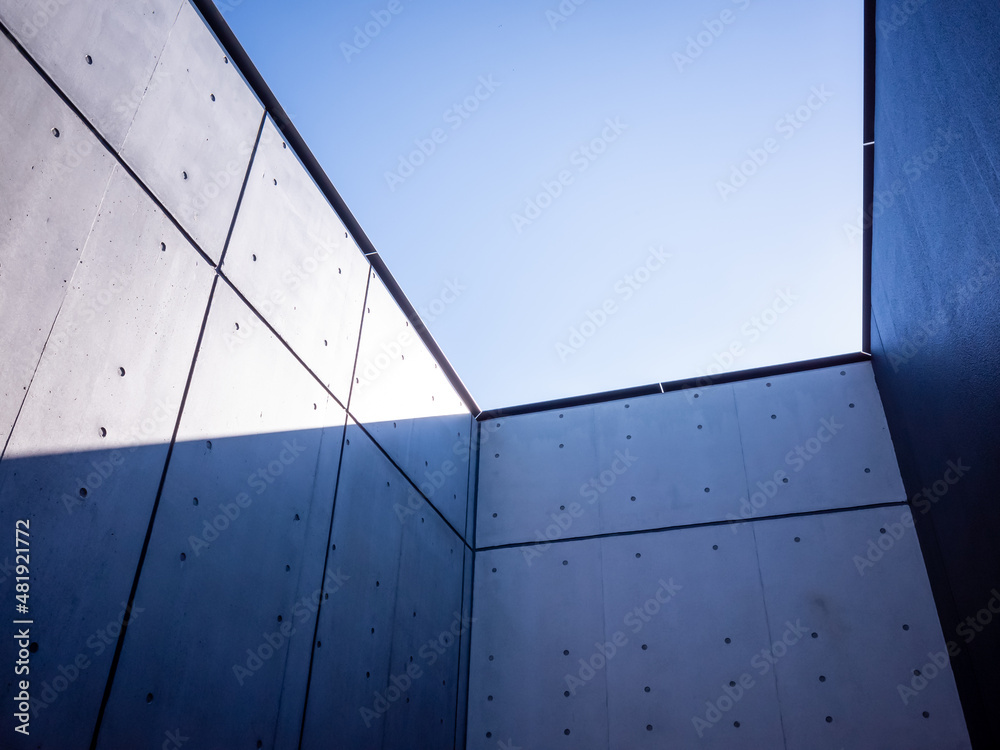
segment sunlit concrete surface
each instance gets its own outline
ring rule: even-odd
[[[4,673],[0,746],[15,748],[361,748],[862,747],[991,748],[986,706],[995,590],[982,476],[995,474],[986,431],[962,428],[933,404],[940,392],[972,423],[971,402],[986,416],[995,403],[966,387],[944,388],[943,345],[932,330],[918,343],[912,295],[892,292],[909,259],[888,229],[875,233],[874,353],[716,382],[664,383],[642,390],[482,413],[357,225],[276,111],[219,19],[191,3],[0,3],[0,319],[0,526],[14,543],[0,557],[0,595],[17,619]],[[988,161],[995,151],[985,104],[997,81],[984,77],[977,105],[915,134],[883,111],[878,122],[890,143],[876,169],[876,196],[911,142],[935,149],[950,181],[969,171],[949,162],[940,127]],[[945,326],[985,387],[995,375],[970,332],[996,326],[989,295],[970,292],[977,273],[948,304]],[[901,20],[885,9],[887,58],[925,67],[923,40],[947,47],[918,8]],[[980,250],[991,207],[984,197],[964,226],[962,275],[990,266]],[[906,212],[885,220],[929,254],[947,217],[931,213],[932,227]],[[937,421],[932,441],[905,401],[915,393]],[[972,40],[985,44],[986,13],[972,9],[963,19]],[[930,207],[939,197],[929,174],[911,193]],[[897,71],[879,93],[891,99],[907,88]],[[977,196],[995,195],[995,180],[983,176]]]

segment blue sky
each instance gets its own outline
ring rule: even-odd
[[[862,0],[717,0],[695,3],[584,0],[497,2],[403,0],[339,3],[217,0],[217,4],[479,404],[490,408],[856,351],[861,347],[861,247],[863,12]]]

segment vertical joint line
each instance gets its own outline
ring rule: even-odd
[[[222,273],[222,268],[238,218],[240,214],[245,193],[253,168],[256,155],[268,114],[267,109],[265,108],[256,136],[254,145],[250,155],[246,171],[230,225],[222,251],[217,269],[218,272]]]
[[[128,598],[125,615],[116,644],[104,692],[92,735],[90,750],[96,750],[100,731],[109,700],[130,621],[141,573],[148,550],[155,521],[165,482],[170,466],[173,451],[189,393],[208,321],[219,277],[215,275],[213,279],[201,327],[195,346],[191,364],[161,474]]]

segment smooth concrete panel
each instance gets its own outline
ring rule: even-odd
[[[745,496],[746,484],[735,404],[731,386],[723,385],[710,388],[649,396],[618,402],[600,410],[600,425],[597,433],[598,451],[603,461],[583,492],[585,505],[596,505],[601,517],[600,532],[607,533],[718,521],[735,513],[739,497]]]
[[[470,414],[470,410],[455,390],[438,364],[376,273],[371,271],[354,383],[349,410],[358,421],[365,425],[397,420]]]
[[[750,748],[783,746],[781,718],[773,673],[762,655],[772,648],[752,533],[733,536],[726,525],[487,551],[477,555],[468,746],[488,748],[498,741],[521,747]],[[712,712],[708,706],[721,704],[725,710]]]
[[[480,473],[478,545],[482,546],[703,523],[737,517],[740,499],[747,493],[732,386],[722,385],[693,391],[669,393],[484,421]]]
[[[120,148],[150,81],[151,75],[184,0],[139,0],[124,4],[118,0],[98,0],[86,3],[69,0],[0,0],[0,19],[34,59],[114,149]]]
[[[943,628],[950,636],[991,601],[1000,582],[1000,505],[995,501],[1000,480],[1000,400],[997,396],[1000,367],[1000,243],[1000,109],[995,105],[1000,97],[1000,13],[990,0],[961,3],[878,3],[875,75],[874,220],[872,224],[872,306],[874,326],[885,348],[874,351],[874,367],[907,492],[919,505],[918,526]],[[1000,680],[1000,633],[993,624],[964,648],[953,664],[975,747],[1000,747]]]
[[[860,363],[740,382],[734,385],[740,432],[750,493],[738,515],[744,518],[900,501],[906,498],[870,363]]]
[[[580,659],[588,660],[608,638],[603,604],[602,549],[599,539],[561,543],[528,555],[528,547],[478,552],[476,562],[467,747],[491,750],[500,747],[596,749],[609,747],[607,670],[594,670],[589,680],[579,679]]]
[[[783,746],[782,722],[773,675],[765,656],[772,648],[752,534],[733,536],[727,527],[717,526],[607,538],[602,541],[606,641],[618,634],[620,644],[607,661],[610,748],[771,748]]]
[[[89,747],[125,605],[132,584],[212,283],[212,271],[138,186],[119,169],[114,175],[44,353],[0,469],[0,522],[13,530],[15,518],[31,520],[31,612],[38,649],[31,662],[33,709],[31,747],[68,749]],[[13,577],[2,584],[3,595],[13,601]],[[4,696],[12,697],[12,669],[5,681]]]
[[[473,420],[469,450],[469,501],[466,511],[465,532],[464,537],[473,548],[477,548],[476,537],[477,513],[476,509],[479,492],[478,482],[479,478],[479,464],[481,452],[481,443],[483,432],[481,423]]]
[[[429,747],[453,747],[455,734],[460,637],[468,637],[469,621],[462,611],[464,544],[431,509],[401,520],[395,508],[406,502],[409,485],[377,446],[353,423],[348,429],[334,515],[333,533],[326,574],[344,582],[342,588],[322,602],[306,713],[303,748],[352,747],[402,747],[417,741]]]
[[[390,683],[396,682],[405,695],[399,705],[385,712],[384,748],[406,748],[418,740],[424,747],[449,748],[454,746],[456,734],[456,712],[458,708],[459,666],[463,640],[468,638],[472,627],[471,612],[463,609],[463,575],[465,544],[435,513],[424,512],[407,520],[404,524],[399,567],[390,663]],[[403,691],[402,675],[411,677],[412,683]]]
[[[120,154],[208,256],[218,263],[230,228],[264,110],[193,6],[184,2],[137,111]]]
[[[235,350],[230,347],[230,329],[246,314],[245,304],[222,283],[217,287],[169,467],[135,601],[144,613],[129,629],[100,736],[100,748],[155,747],[163,742],[164,727],[177,728],[202,747],[253,747],[259,740],[269,747],[295,748],[297,744],[317,610],[322,594],[335,595],[345,582],[323,576],[323,563],[346,413],[271,334],[262,334]],[[290,714],[278,733],[278,709]],[[239,434],[227,437],[238,423]]]
[[[471,415],[454,415],[405,420],[397,420],[365,425],[381,446],[405,472],[418,489],[411,491],[405,507],[398,511],[402,517],[410,517],[426,506],[427,499],[458,533],[468,540],[466,528],[470,489],[470,432],[476,425]]]
[[[459,533],[465,526],[468,501],[469,432],[474,424],[470,412],[380,279],[372,272],[366,302],[354,383],[349,410]],[[410,502],[415,508],[421,503],[418,495]]]
[[[954,680],[909,510],[905,505],[875,509],[764,521],[751,524],[757,540],[761,576],[773,640],[778,641],[780,622],[801,620],[811,632],[801,643],[789,646],[774,667],[787,746],[790,750],[853,747],[903,747],[915,749],[958,750],[970,747]]]
[[[40,77],[6,37],[0,36],[0,97],[4,111],[0,119],[0,151],[3,155],[3,168],[0,172],[0,320],[0,349],[4,363],[0,369],[0,453],[6,443],[77,265],[115,164],[93,135]]]
[[[283,139],[271,120],[266,120],[223,268],[226,275],[345,406],[348,400],[358,344],[369,266],[337,215]]]
[[[339,592],[321,603],[304,724],[302,750],[319,750],[330,747],[382,748],[388,711],[406,711],[405,696],[392,681],[394,663],[392,655],[403,529],[392,508],[405,501],[408,484],[355,424],[349,424],[335,503],[332,540],[327,559],[327,572],[346,582]],[[386,694],[394,686],[396,699],[389,703]]]
[[[480,425],[479,485],[476,542],[478,548],[514,542],[532,542],[595,534],[600,532],[600,514],[584,493],[591,479],[600,477],[601,470],[610,470],[618,456],[600,456],[598,441],[601,409],[593,405],[484,421]]]
[[[457,709],[455,733],[455,750],[464,750],[468,731],[469,683],[472,632],[474,623],[471,623],[465,633],[460,636],[457,693]],[[462,596],[462,611],[471,617],[475,554],[474,550],[466,547],[464,551],[463,589]]]

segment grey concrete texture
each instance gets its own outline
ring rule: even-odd
[[[846,746],[969,747],[954,682],[941,653],[953,652],[960,691],[977,740],[992,721],[975,713],[994,692],[995,637],[961,641],[952,626],[987,606],[996,571],[995,510],[985,499],[996,478],[995,434],[965,429],[968,420],[996,414],[995,292],[984,269],[996,268],[996,67],[973,68],[969,49],[995,62],[996,14],[982,1],[944,18],[924,4],[881,6],[876,197],[890,194],[876,228],[873,291],[878,389],[869,363],[477,422],[196,10],[189,2],[121,3],[0,0],[0,154],[0,349],[0,528],[31,521],[31,736],[16,735],[10,715],[0,727],[4,746],[37,748],[210,747],[519,747],[841,747]],[[917,544],[904,500],[971,457],[976,470],[916,519],[930,543]],[[15,601],[11,559],[2,560],[0,597]],[[937,619],[921,556],[927,557],[945,631]],[[10,669],[1,682],[9,706],[20,689]]]
[[[337,643],[315,638],[325,603],[325,628],[358,617],[357,597],[378,566],[363,554],[331,556],[331,534],[350,552],[351,540],[374,543],[350,508],[360,506],[379,520],[379,534],[399,533],[396,547],[376,542],[385,566],[390,617],[378,632],[388,668],[408,673],[401,654],[436,649],[399,707],[371,718],[359,746],[423,734],[439,747],[455,745],[460,730],[459,662],[468,651],[468,624],[461,616],[471,594],[471,557],[466,543],[472,418],[459,399],[439,426],[432,423],[444,410],[391,395],[392,383],[409,388],[406,377],[386,376],[379,392],[391,407],[350,428],[353,445],[368,444],[363,462],[344,452],[347,411],[371,267],[271,124],[262,137],[263,109],[192,6],[4,2],[0,9],[3,174],[0,178],[0,303],[3,314],[0,486],[0,518],[6,529],[22,519],[30,529],[30,722],[30,735],[15,734],[13,716],[3,722],[4,746],[66,748],[184,745],[211,747],[298,747],[306,719],[340,707],[341,685],[321,667],[324,653],[355,654],[370,639]],[[437,473],[461,436],[464,454],[448,472],[448,521],[435,505],[446,498]],[[375,506],[351,478],[392,487],[392,502]],[[12,555],[3,560],[0,592],[12,601],[17,590]],[[406,352],[430,374],[439,369],[418,339]],[[363,686],[386,694],[392,674],[373,671]],[[374,321],[363,334],[374,352],[385,324]],[[12,671],[1,682],[9,703],[21,691]],[[385,301],[377,306],[390,327],[400,325]],[[277,304],[273,292],[300,268]],[[247,178],[242,221],[236,204]],[[385,446],[372,442],[366,430],[386,436]],[[425,400],[446,396],[437,383]],[[394,623],[396,610],[419,613]],[[323,260],[309,255],[316,247],[329,251]],[[342,462],[348,483],[338,488]]]
[[[456,737],[460,653],[472,626],[463,587],[466,548],[441,517],[427,509],[401,521],[394,508],[404,502],[410,488],[385,455],[355,424],[348,428],[327,571],[350,578],[320,613],[302,748],[353,747],[409,747],[415,743],[429,747],[453,747]]]
[[[970,746],[941,631],[907,507],[894,506],[633,534],[482,551],[477,553],[470,683],[468,748],[516,747],[633,748],[837,748],[847,747],[966,748]]]
[[[122,157],[184,227],[205,254],[218,264],[222,254],[263,115],[263,108],[193,6],[184,2],[138,108],[121,151]]]
[[[223,268],[225,273],[344,405],[348,402],[370,266],[336,214],[283,139],[269,118],[257,143],[250,174]]]
[[[83,747],[99,710],[121,621],[144,540],[213,278],[209,267],[129,177],[116,167],[61,304],[0,465],[0,523],[12,529],[19,518],[31,522],[32,617],[36,622],[32,680],[38,718],[32,740],[43,747]],[[13,598],[14,576],[5,578],[3,592]],[[12,672],[4,684],[12,695]]]
[[[953,662],[975,745],[986,748],[1000,744],[1000,721],[994,708],[1000,701],[1000,684],[993,678],[1000,664],[1000,633],[988,608],[1000,583],[1000,508],[995,501],[1000,475],[997,447],[1000,442],[1000,403],[998,399],[1000,294],[1000,207],[1000,52],[996,44],[1000,23],[996,3],[980,0],[958,4],[922,2],[877,3],[875,99],[875,149],[872,264],[872,318],[874,367],[908,496],[912,499],[944,631],[963,646]]]
[[[482,427],[477,547],[651,529],[903,501],[905,497],[870,363],[860,363],[797,373],[484,421]]]
[[[0,20],[69,98],[81,109],[87,119],[116,151],[122,146],[181,7],[187,4],[182,0],[145,0],[132,6],[129,13],[121,13],[121,3],[114,0],[96,0],[84,3],[70,0],[1,0],[0,5]]]
[[[0,151],[4,156],[4,168],[0,174],[0,315],[5,323],[0,328],[0,346],[5,364],[0,370],[0,447],[6,443],[56,316],[62,304],[114,166],[114,161],[100,146],[98,140],[44,82],[5,37],[0,37],[0,96],[5,103],[4,117],[0,121]]]

